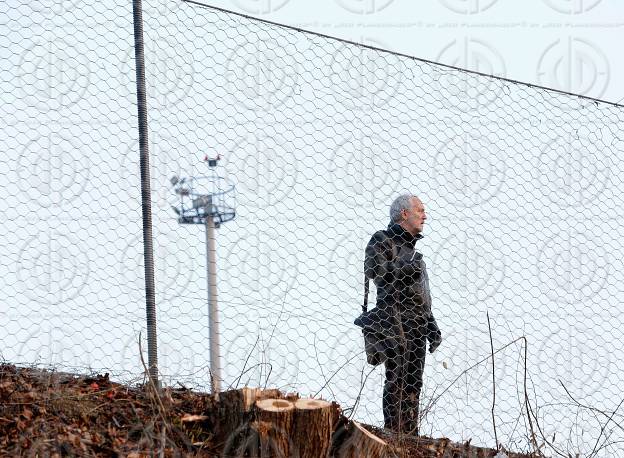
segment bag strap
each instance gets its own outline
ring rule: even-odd
[[[364,298],[362,308],[363,313],[367,313],[368,300],[370,280],[365,273],[364,278]],[[392,260],[393,261],[398,257],[398,250],[395,243],[391,240]],[[385,230],[384,233],[385,235]]]
[[[370,280],[364,274],[364,299],[362,307],[363,314],[367,312],[368,299],[369,291],[369,284]]]

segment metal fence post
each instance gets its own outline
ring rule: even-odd
[[[142,0],[133,0],[133,12],[135,51],[139,137],[143,229],[145,276],[146,306],[149,376],[156,386],[160,388],[158,373],[156,323],[154,267],[151,209],[151,192],[150,185],[147,110],[145,79],[144,44],[143,35]]]

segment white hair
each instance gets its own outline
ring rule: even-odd
[[[402,220],[401,213],[402,210],[409,210],[411,206],[411,199],[417,196],[409,194],[404,194],[397,197],[391,204],[389,213],[390,215],[390,221],[393,223],[397,223]]]

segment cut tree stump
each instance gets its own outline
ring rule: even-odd
[[[244,387],[240,389],[232,390],[220,393],[220,405],[225,409],[232,410],[236,412],[250,412],[255,404],[257,400],[269,398],[277,398],[280,394],[279,390],[274,389],[264,390],[257,388]]]
[[[228,391],[220,393],[218,406],[219,419],[216,425],[218,430],[217,434],[223,442],[227,442],[236,439],[231,435],[238,435],[239,429],[249,421],[251,411],[256,399],[258,389],[245,387],[240,389]]]
[[[336,458],[386,458],[388,451],[388,445],[386,442],[365,429],[358,423],[353,420],[352,425],[353,430],[348,438],[339,448],[336,454]]]
[[[219,427],[219,435],[223,440],[227,440],[231,434],[235,434],[246,424],[251,420],[252,411],[257,400],[268,398],[276,398],[280,395],[280,391],[273,389],[267,390],[245,387],[240,389],[232,390],[220,393],[219,402],[219,419],[218,423]]]
[[[338,412],[331,403],[323,400],[307,399],[300,399],[295,402],[294,422],[292,436],[293,446],[298,451],[297,458],[324,458],[328,456],[330,450],[333,427],[338,415]]]
[[[294,421],[295,406],[293,402],[283,399],[270,398],[256,401],[256,417],[257,421],[255,427],[258,433],[260,444],[260,452],[262,458],[283,458],[290,457],[291,442],[291,437]]]

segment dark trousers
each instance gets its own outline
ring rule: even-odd
[[[404,351],[398,351],[390,352],[385,363],[385,373],[386,377],[382,402],[385,427],[395,431],[411,434],[418,434],[419,399],[421,390],[426,353],[426,332],[419,326],[414,329],[407,328],[405,333],[406,341],[406,347]]]

